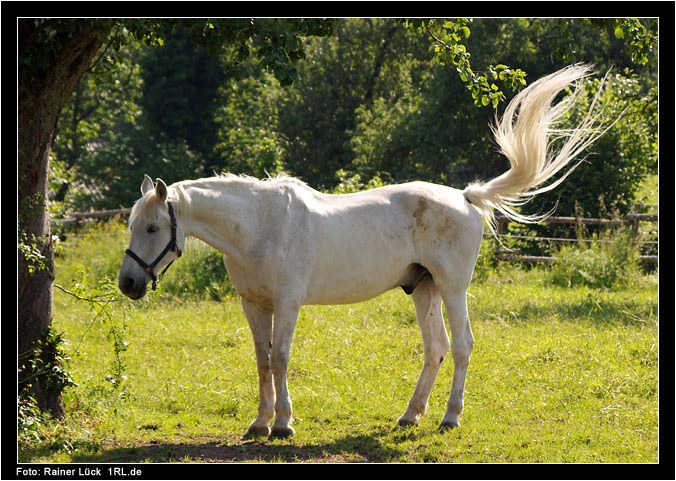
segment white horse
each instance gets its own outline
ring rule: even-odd
[[[588,66],[575,65],[538,80],[515,97],[493,129],[495,140],[512,165],[509,171],[486,183],[473,183],[463,190],[422,182],[394,185],[347,195],[328,195],[316,191],[297,179],[282,176],[264,181],[233,175],[179,182],[168,187],[160,178],[155,183],[146,175],[141,187],[142,198],[135,203],[129,220],[130,244],[121,266],[118,281],[121,291],[134,300],[145,295],[148,281],[156,282],[156,270],[165,267],[182,253],[187,236],[195,236],[223,253],[228,274],[238,293],[253,336],[258,369],[260,393],[258,415],[248,428],[247,435],[292,436],[292,406],[287,385],[287,369],[293,332],[301,305],[354,303],[367,300],[395,287],[402,287],[412,298],[423,340],[424,365],[412,397],[397,423],[401,426],[413,424],[425,413],[430,392],[449,347],[455,363],[450,395],[440,429],[456,427],[463,408],[464,386],[474,340],[469,323],[466,296],[481,243],[484,220],[492,227],[494,208],[516,221],[533,222],[543,217],[519,215],[512,207],[559,184],[567,174],[545,187],[533,190],[562,169],[601,134],[590,111],[576,130],[564,131],[550,130],[575,102],[575,94],[552,106],[557,93],[590,73]],[[557,155],[551,154],[550,133],[567,138]],[[451,334],[451,343],[444,325],[441,302],[445,305]]]

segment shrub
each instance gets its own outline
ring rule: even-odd
[[[202,298],[211,298],[218,301],[228,296],[232,296],[235,291],[229,279],[223,261],[223,255],[218,251],[205,244],[196,241],[193,246],[189,247],[183,256],[173,264],[160,284],[162,290],[177,296],[192,295]]]
[[[603,238],[598,239],[586,246],[565,246],[559,249],[556,256],[563,260],[553,266],[550,272],[549,280],[553,284],[566,287],[579,286],[612,288],[613,287],[626,285],[638,274],[638,251],[637,244],[633,243],[628,234],[620,234],[608,239]]]

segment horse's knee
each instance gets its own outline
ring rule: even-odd
[[[450,349],[450,344],[447,338],[445,339],[438,339],[436,340],[428,346],[426,346],[425,353],[425,364],[441,364],[445,358],[447,354]]]

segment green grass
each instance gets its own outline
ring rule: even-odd
[[[653,463],[658,461],[658,276],[640,276],[624,287],[606,288],[552,286],[547,268],[526,271],[512,267],[485,270],[470,287],[468,302],[475,343],[466,386],[465,413],[458,429],[439,434],[437,430],[449,393],[453,368],[451,355],[443,364],[425,416],[417,427],[395,429],[396,422],[414,389],[422,364],[422,343],[409,297],[397,289],[368,302],[346,306],[306,306],[301,310],[292,346],[288,380],[294,407],[296,436],[287,440],[241,439],[257,408],[258,386],[252,339],[236,295],[222,291],[218,302],[210,296],[180,296],[158,292],[139,302],[121,300],[111,305],[109,317],[55,289],[54,327],[67,338],[72,359],[68,368],[78,385],[63,392],[68,415],[61,422],[51,421],[20,443],[20,462],[200,462],[204,461],[271,462],[550,462]],[[60,256],[56,282],[68,287],[86,256]],[[125,348],[116,353],[114,339]],[[109,381],[116,371],[120,382]]]

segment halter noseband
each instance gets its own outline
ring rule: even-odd
[[[167,202],[171,225],[171,239],[163,250],[151,264],[148,264],[130,249],[126,249],[125,253],[133,259],[143,268],[144,272],[150,276],[152,280],[152,290],[155,291],[158,280],[154,272],[156,266],[164,257],[169,251],[177,251],[177,257],[181,257],[182,253],[176,241],[176,227],[177,229],[176,219],[171,202]],[[163,270],[160,275],[163,275],[173,262],[173,259]]]

